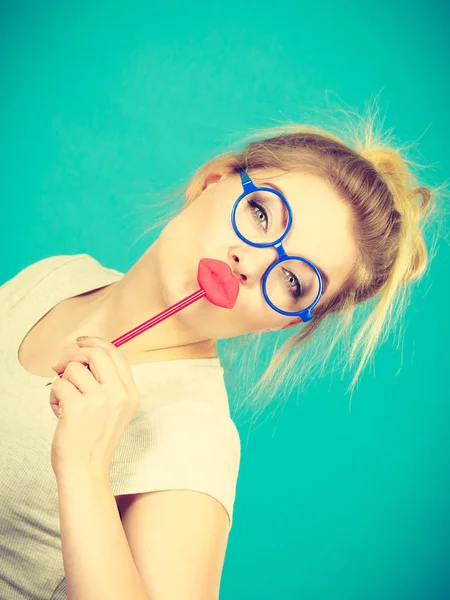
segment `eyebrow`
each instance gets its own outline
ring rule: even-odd
[[[319,272],[323,280],[323,286],[322,295],[324,295],[329,285],[329,278],[326,272],[315,262],[313,263]],[[259,185],[271,187],[278,191],[283,197],[287,199],[285,192],[281,188],[275,184],[271,182],[263,182]],[[284,203],[283,204],[283,225],[284,229],[287,225],[288,219],[288,212]]]

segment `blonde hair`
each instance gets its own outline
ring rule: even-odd
[[[266,168],[315,174],[325,179],[352,209],[354,234],[359,250],[359,259],[356,267],[336,294],[320,301],[313,312],[314,319],[295,328],[298,333],[289,336],[284,344],[272,358],[264,374],[245,397],[240,393],[241,407],[265,407],[277,393],[281,383],[285,384],[288,394],[308,380],[314,366],[319,377],[329,365],[330,356],[338,343],[347,343],[337,356],[343,371],[352,367],[359,357],[359,363],[347,391],[353,392],[361,372],[372,357],[377,344],[384,341],[393,325],[398,322],[408,303],[409,297],[407,284],[422,278],[431,257],[424,240],[425,225],[431,223],[431,215],[436,212],[436,199],[444,185],[433,188],[419,185],[408,165],[417,165],[400,153],[406,149],[392,147],[374,132],[374,118],[369,115],[367,120],[362,119],[349,131],[347,144],[341,131],[339,136],[318,127],[292,123],[257,131],[238,143],[250,141],[240,152],[229,150],[214,157],[199,168],[188,183],[184,184],[176,193],[185,196],[187,205],[201,194],[204,181],[208,173],[235,171],[241,166],[251,175],[252,171]],[[238,337],[239,374],[252,372],[260,353],[261,333]],[[362,325],[351,343],[350,333],[358,315],[355,310],[359,304],[367,310],[359,315]],[[313,339],[319,340],[322,353],[318,356],[317,345],[308,356],[306,351]],[[249,350],[251,341],[256,342],[252,352],[247,352],[248,366],[242,364],[242,349]],[[265,403],[258,402],[262,393],[267,397]],[[162,222],[167,223],[174,217],[173,213]],[[159,227],[159,222],[146,231]],[[281,338],[277,331],[277,344]]]

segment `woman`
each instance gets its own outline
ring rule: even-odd
[[[105,268],[88,255],[49,257],[26,268],[0,288],[3,375],[2,380],[2,505],[7,506],[0,518],[1,597],[85,600],[92,598],[218,598],[223,563],[231,524],[240,456],[239,434],[230,416],[216,340],[293,328],[293,335],[263,377],[261,390],[271,399],[281,378],[299,377],[294,360],[321,325],[337,314],[349,326],[355,306],[373,298],[378,300],[356,339],[349,358],[362,354],[354,383],[392,317],[394,307],[405,307],[405,284],[422,276],[428,261],[420,224],[432,205],[432,190],[418,185],[398,150],[377,146],[368,124],[365,142],[356,141],[356,150],[325,130],[293,125],[260,132],[269,136],[249,143],[241,152],[222,154],[203,165],[185,188],[186,205],[165,227],[158,238],[126,274]],[[199,260],[205,256],[226,262],[239,282],[239,295],[233,309],[219,308],[203,298],[118,348],[109,342],[198,289],[196,277]],[[328,355],[345,330],[342,326],[327,349]],[[46,388],[45,384],[55,372],[65,373]],[[289,353],[291,361],[278,368]],[[91,337],[74,342],[82,334]]]

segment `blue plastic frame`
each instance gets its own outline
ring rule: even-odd
[[[231,217],[232,224],[235,232],[241,240],[250,245],[256,247],[275,247],[278,253],[279,257],[266,271],[263,277],[263,292],[265,299],[271,308],[281,314],[288,316],[299,316],[303,322],[307,322],[313,318],[312,311],[319,301],[323,291],[323,280],[321,274],[313,263],[304,258],[296,256],[289,256],[285,251],[282,245],[282,241],[286,238],[292,226],[292,210],[286,198],[276,190],[272,188],[256,186],[249,176],[243,168],[239,168],[239,172],[243,188],[243,193],[239,196],[234,205],[232,210]],[[235,217],[237,208],[240,201],[248,194],[257,191],[268,191],[277,194],[285,204],[287,208],[289,217],[286,231],[279,239],[272,243],[254,243],[242,236],[236,225]],[[306,308],[299,312],[286,312],[276,307],[270,300],[267,295],[266,286],[267,278],[271,271],[279,264],[287,260],[299,260],[304,262],[313,268],[317,275],[319,280],[319,291],[314,301]]]

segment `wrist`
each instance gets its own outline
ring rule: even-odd
[[[78,488],[84,485],[100,485],[110,487],[110,483],[109,474],[103,469],[95,465],[88,464],[84,466],[70,466],[66,465],[56,470],[55,475],[58,486],[74,486]]]

